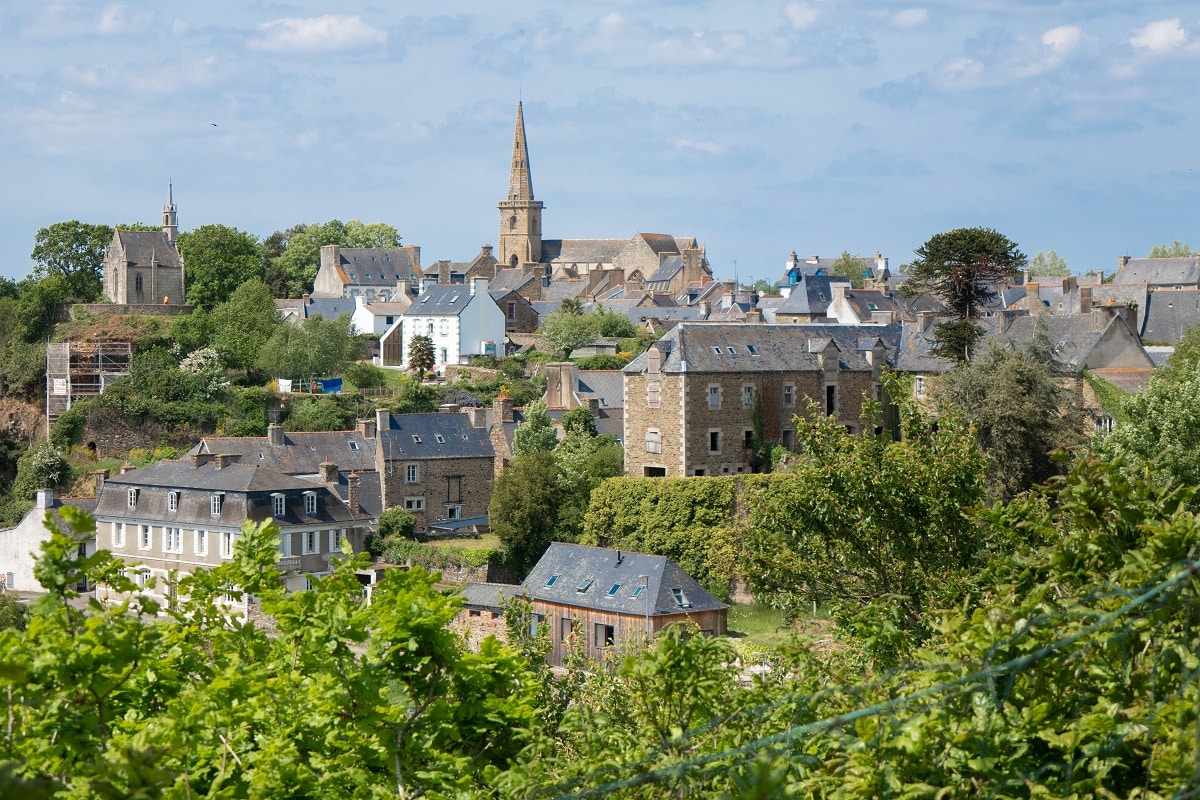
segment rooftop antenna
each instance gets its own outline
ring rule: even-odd
[[[735,258],[732,263],[733,263],[734,274],[735,286],[735,291],[740,288],[740,282],[739,284],[737,265],[737,261]]]

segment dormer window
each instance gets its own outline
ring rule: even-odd
[[[178,510],[178,498],[179,494],[175,490],[167,493],[168,505],[168,511],[173,513]]]
[[[317,512],[317,493],[310,491],[304,493],[305,507],[306,514],[309,516],[316,516]]]
[[[286,496],[280,493],[272,493],[273,511],[273,516],[277,518],[283,517],[285,513],[286,503]]]
[[[412,439],[415,444],[420,444],[423,442],[422,441],[421,437],[417,434],[412,434]]]
[[[136,507],[138,492],[137,488],[130,488],[127,492],[127,504],[128,508],[132,509]]]
[[[691,606],[690,600],[685,595],[681,587],[674,587],[672,590],[677,605],[682,608],[690,608]]]

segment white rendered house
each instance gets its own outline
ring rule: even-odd
[[[487,278],[475,278],[464,284],[428,285],[381,338],[382,367],[406,367],[412,339],[419,335],[427,336],[434,342],[434,371],[442,371],[447,365],[465,363],[474,355],[502,354],[505,331],[504,314],[490,296]]]

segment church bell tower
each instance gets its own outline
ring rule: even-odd
[[[531,180],[522,105],[519,101],[517,111],[512,164],[508,194],[498,205],[500,216],[500,231],[497,258],[501,267],[513,267],[541,261],[542,251],[541,218],[543,203],[534,199]]]

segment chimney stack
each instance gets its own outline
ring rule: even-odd
[[[352,471],[347,477],[347,502],[351,511],[356,512],[360,511],[359,495],[360,481],[361,479],[357,472]]]
[[[284,443],[284,434],[282,426],[276,423],[271,423],[268,427],[268,431],[267,436],[269,445],[274,446],[282,446]]]
[[[104,485],[109,476],[109,470],[105,469],[93,471],[95,486],[95,495],[98,499],[100,495]]]
[[[212,459],[212,455],[208,453],[201,453],[197,452],[190,455],[191,465],[193,468],[197,468],[209,463]],[[124,474],[126,470],[123,466],[120,474]]]
[[[120,474],[124,475],[134,470],[136,468],[127,461],[122,464],[120,468]]]
[[[1092,286],[1079,286],[1079,301],[1080,305],[1079,312],[1081,315],[1090,314],[1092,310]]]
[[[376,438],[376,421],[369,418],[362,418],[357,420],[357,429],[364,439],[372,440]]]
[[[376,429],[377,435],[382,435],[383,432],[389,430],[390,426],[390,413],[388,409],[379,407],[376,411]]]
[[[1126,267],[1131,258],[1127,255],[1119,256],[1118,263],[1118,269]]]
[[[336,464],[329,461],[327,456],[325,460],[319,465],[319,469],[322,482],[326,484],[336,484],[338,479],[338,469]]]
[[[917,320],[917,328],[920,333],[927,333],[933,325],[934,315],[933,311],[926,310],[917,312],[916,316]]]
[[[213,457],[213,462],[215,466],[215,469],[220,470],[231,464],[238,463],[240,459],[240,455],[236,454],[215,454]]]
[[[494,424],[509,423],[514,422],[514,403],[511,397],[497,395],[493,402]]]
[[[747,310],[745,316],[745,323],[750,324],[762,324],[764,320],[761,308],[754,307]]]

